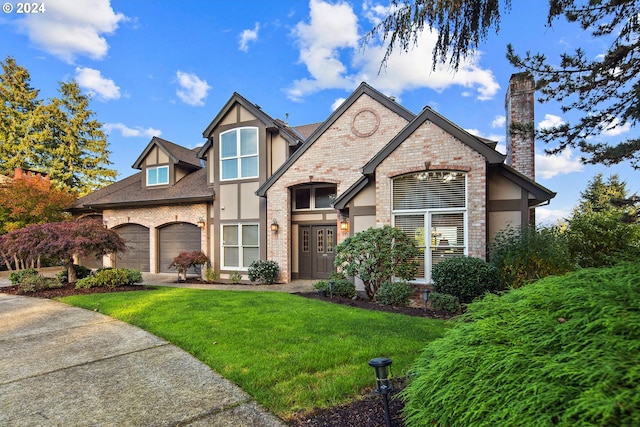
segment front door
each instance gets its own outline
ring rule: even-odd
[[[312,226],[300,226],[299,241],[299,255],[300,264],[299,272],[301,278],[323,279],[327,279],[335,270],[334,266],[336,237],[336,225],[314,225]]]

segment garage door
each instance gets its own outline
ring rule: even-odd
[[[176,272],[167,267],[180,252],[191,252],[201,250],[201,231],[196,225],[185,223],[175,223],[163,227],[159,229],[159,263],[158,270],[161,272]]]
[[[149,232],[149,228],[136,224],[128,224],[114,229],[125,241],[129,249],[126,253],[118,254],[116,261],[116,267],[121,268],[126,268],[137,269],[143,272],[150,272]]]

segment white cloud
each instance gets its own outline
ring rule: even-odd
[[[623,133],[629,132],[631,129],[631,124],[627,122],[623,125],[620,125],[620,120],[616,116],[609,124],[605,126],[603,132],[602,130],[602,135],[610,137],[619,135]]]
[[[574,156],[573,150],[567,148],[557,155],[549,156],[551,155],[535,154],[536,175],[544,179],[548,179],[557,176],[582,171],[584,167],[579,157]]]
[[[536,215],[536,223],[541,224],[547,224],[554,225],[563,222],[565,218],[571,217],[571,212],[566,210],[558,209],[551,209],[544,207],[540,207],[535,209]]]
[[[506,117],[502,115],[497,115],[492,122],[491,125],[492,128],[500,128],[505,126],[506,122]]]
[[[561,125],[565,123],[562,119],[561,117],[555,115],[549,114],[545,114],[544,119],[538,123],[538,129],[542,129],[551,128]]]
[[[380,65],[386,49],[379,40],[375,40],[363,50],[359,46],[358,22],[351,6],[343,1],[333,4],[320,0],[310,0],[310,19],[308,23],[300,22],[292,33],[298,44],[300,51],[300,60],[306,67],[311,77],[294,81],[288,92],[289,98],[298,100],[309,94],[328,88],[351,90],[362,81],[367,81],[385,94],[399,97],[403,91],[419,88],[431,88],[439,92],[456,85],[464,88],[468,96],[475,96],[481,100],[493,98],[500,88],[492,72],[479,66],[480,55],[478,54],[462,62],[457,72],[453,73],[447,66],[440,65],[432,72],[432,57],[431,52],[438,35],[427,30],[419,35],[418,48],[405,53],[397,50],[392,53],[385,68],[381,70]],[[366,15],[371,22],[375,23],[389,9],[373,6],[366,2]]]
[[[249,43],[258,40],[258,34],[260,27],[259,23],[256,23],[253,30],[247,29],[241,32],[240,39],[239,49],[244,52],[247,52]]]
[[[186,104],[194,106],[200,106],[204,105],[204,100],[207,96],[208,92],[211,88],[205,80],[201,80],[198,76],[193,73],[189,73],[180,71],[176,71],[179,87],[176,92],[177,96]]]
[[[112,8],[109,0],[58,0],[46,2],[46,13],[38,14],[28,14],[20,23],[22,30],[26,32],[31,42],[42,50],[58,57],[67,62],[72,63],[75,57],[80,55],[87,56],[93,59],[103,59],[108,52],[108,44],[103,35],[113,34],[118,27],[119,23],[127,19],[122,13],[116,13]]]
[[[160,136],[162,131],[156,129],[150,128],[145,129],[139,126],[134,127],[136,128],[131,128],[122,123],[106,123],[104,126],[105,130],[108,132],[115,130],[119,131],[123,137],[147,137]]]
[[[78,82],[79,86],[87,90],[90,95],[97,95],[100,100],[112,100],[120,98],[120,88],[116,86],[113,80],[102,77],[100,70],[84,67],[83,68],[77,67],[75,70],[76,74],[75,78]]]
[[[336,110],[346,99],[341,97],[342,98],[338,98],[332,103],[331,107],[331,110],[332,112]]]

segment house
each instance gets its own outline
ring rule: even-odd
[[[78,200],[73,209],[75,215],[96,215],[130,242],[131,251],[116,259],[104,259],[107,264],[137,268],[154,273],[168,271],[168,263],[181,251],[204,250],[223,279],[233,272],[245,273],[253,260],[268,259],[278,262],[283,282],[301,278],[326,278],[333,270],[335,245],[357,232],[387,224],[399,227],[415,238],[424,253],[416,281],[428,283],[432,266],[445,258],[464,254],[486,259],[488,243],[499,230],[533,222],[535,207],[549,202],[556,194],[535,182],[533,132],[534,115],[534,81],[528,74],[512,75],[506,97],[507,121],[507,156],[495,151],[495,142],[473,136],[427,106],[416,115],[364,82],[324,122],[295,128],[263,112],[261,108],[235,92],[202,133],[207,141],[200,149],[190,150],[155,136],[132,166],[140,172]]]

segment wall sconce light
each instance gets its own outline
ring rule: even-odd
[[[392,363],[391,359],[384,357],[372,359],[367,363],[375,369],[376,383],[376,393],[382,394],[383,398],[386,422],[386,427],[391,427],[391,423],[388,399],[388,394],[393,391],[391,380],[390,366]]]
[[[197,227],[202,229],[203,228],[205,227],[205,222],[204,218],[200,217],[197,222]]]
[[[274,234],[278,232],[279,228],[279,226],[277,222],[274,217],[273,221],[270,226],[271,230]]]
[[[349,222],[347,217],[343,216],[340,221],[340,230],[343,232],[348,232],[349,230]]]

